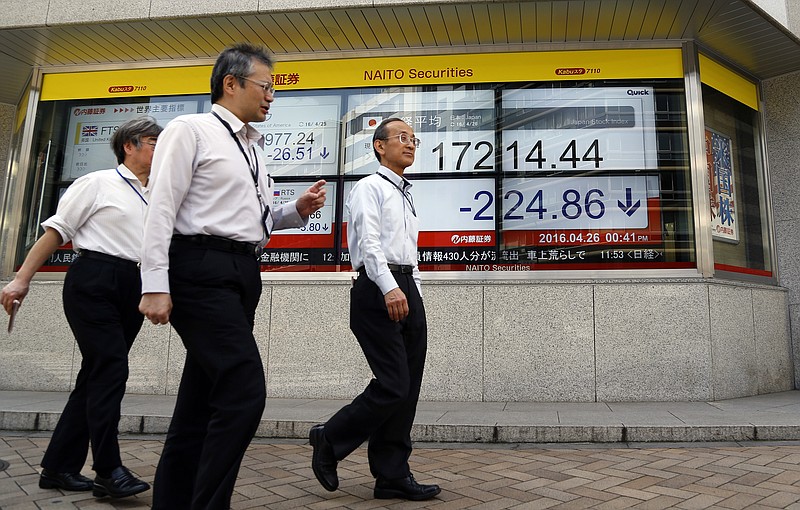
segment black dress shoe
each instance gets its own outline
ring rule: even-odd
[[[93,496],[98,497],[109,496],[113,498],[119,498],[131,496],[145,491],[150,489],[150,485],[134,476],[128,469],[123,466],[119,466],[112,471],[109,478],[105,478],[98,475],[94,480],[93,489]]]
[[[310,444],[313,446],[312,465],[312,469],[317,479],[324,488],[329,491],[334,491],[338,488],[339,484],[338,476],[336,471],[337,463],[332,447],[328,442],[324,434],[324,425],[316,425],[311,428],[309,435]]]
[[[438,485],[425,485],[417,483],[413,476],[410,473],[409,476],[404,478],[392,480],[378,479],[374,489],[374,497],[377,499],[405,499],[415,501],[420,501],[432,498],[439,494],[442,491]]]
[[[80,473],[57,473],[43,468],[39,481],[39,487],[43,489],[59,489],[69,491],[87,491],[91,490],[93,485],[91,479],[81,475]]]

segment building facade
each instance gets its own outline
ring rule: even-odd
[[[146,113],[165,124],[177,115],[210,110],[209,75],[216,54],[228,44],[244,40],[264,44],[276,54],[276,99],[267,121],[255,126],[264,133],[266,169],[276,181],[275,203],[289,200],[319,177],[329,181],[329,201],[304,228],[275,234],[261,260],[264,291],[256,323],[271,398],[348,398],[358,393],[371,375],[348,328],[350,267],[343,202],[355,181],[377,168],[369,140],[382,118],[398,116],[411,123],[422,144],[408,173],[421,226],[419,258],[429,323],[429,352],[422,399],[469,401],[633,401],[715,400],[795,389],[800,362],[794,348],[800,341],[800,265],[794,256],[800,233],[794,189],[800,189],[794,141],[800,138],[800,107],[795,84],[800,75],[800,2],[733,0],[550,0],[495,2],[303,2],[133,0],[122,5],[72,0],[13,0],[0,19],[0,59],[7,76],[0,84],[0,162],[2,193],[0,277],[11,278],[68,184],[85,173],[116,165],[107,141],[119,123]],[[22,307],[14,332],[0,339],[0,389],[69,390],[81,360],[60,307],[63,273],[74,256],[68,245],[48,260]],[[145,325],[131,353],[129,393],[175,393],[185,351],[171,327]]]

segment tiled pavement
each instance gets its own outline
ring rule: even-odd
[[[309,427],[328,418],[344,401],[270,399],[258,433],[243,462],[232,505],[233,509],[432,508],[440,509],[647,508],[800,508],[800,390],[713,402],[599,403],[420,402],[412,435],[417,442],[411,465],[419,481],[439,483],[444,491],[434,500],[416,503],[374,499],[365,448],[359,449],[340,465],[341,490],[330,494],[318,485],[310,469],[311,450],[306,440]],[[55,509],[129,509],[150,507],[152,492],[121,500],[97,500],[89,493],[66,493],[38,488],[38,465],[68,394],[64,393],[0,391],[0,459],[11,464],[0,472],[0,510]],[[121,424],[123,462],[145,480],[152,481],[175,396],[125,395]],[[88,462],[82,473],[91,476]]]
[[[306,441],[256,439],[248,450],[240,472],[231,508],[308,509],[486,509],[681,508],[686,509],[719,508],[729,509],[800,508],[800,442],[765,442],[678,444],[635,443],[542,445],[520,444],[418,444],[412,457],[412,468],[419,481],[439,483],[444,491],[434,500],[419,503],[372,499],[372,484],[364,448],[360,448],[340,464],[341,490],[329,494],[318,485],[310,469],[311,450]],[[0,473],[0,507],[4,510],[50,509],[125,509],[150,508],[151,492],[123,500],[95,499],[88,493],[66,493],[38,488],[38,464],[49,439],[49,432],[4,432],[0,432],[0,457],[11,465]],[[145,480],[152,481],[164,436],[123,436],[121,445],[124,463]]]

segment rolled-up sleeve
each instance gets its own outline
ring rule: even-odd
[[[99,190],[95,180],[86,178],[79,178],[69,186],[59,202],[55,214],[42,223],[43,228],[52,228],[58,232],[64,244],[73,239],[76,233],[81,227],[95,212],[98,202],[97,197]]]

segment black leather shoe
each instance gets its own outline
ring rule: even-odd
[[[123,466],[119,466],[112,471],[109,478],[105,478],[98,476],[95,478],[93,486],[93,496],[98,497],[109,496],[113,498],[119,498],[131,496],[145,491],[150,489],[150,485],[134,476],[128,469]]]
[[[323,425],[316,425],[311,428],[309,435],[310,444],[313,446],[312,465],[312,469],[317,479],[326,490],[333,492],[338,488],[339,484],[338,476],[336,470],[337,466],[337,462],[332,448],[325,437]]]
[[[88,491],[92,489],[93,485],[91,479],[81,475],[80,473],[57,473],[43,468],[39,481],[39,487],[43,489],[59,489],[67,491]]]
[[[374,497],[377,499],[405,499],[415,501],[420,501],[430,499],[442,492],[438,485],[425,485],[417,483],[413,476],[410,474],[405,478],[392,480],[378,479],[374,489]]]

